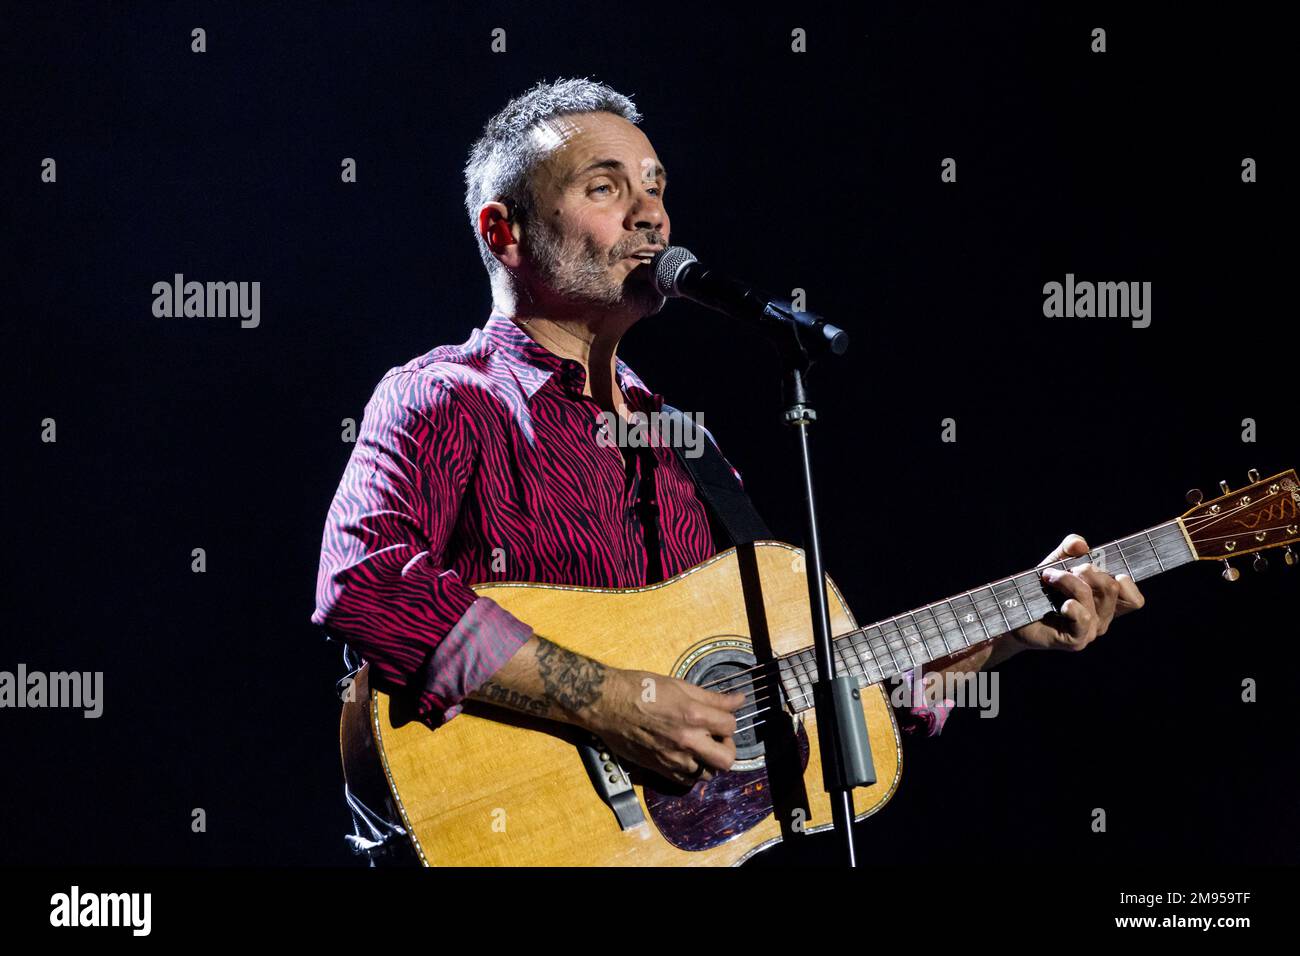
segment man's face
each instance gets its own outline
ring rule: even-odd
[[[638,318],[659,312],[666,300],[654,287],[652,272],[647,262],[629,257],[636,253],[647,256],[668,245],[670,222],[662,201],[667,176],[647,138],[635,125],[612,113],[594,112],[554,118],[534,134],[555,148],[537,170],[533,180],[537,203],[534,214],[524,227],[523,245],[542,290],[541,299],[554,297],[573,305],[626,311]]]

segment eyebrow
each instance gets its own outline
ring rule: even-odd
[[[624,173],[625,168],[621,161],[611,158],[607,159],[596,160],[570,177],[570,182],[576,181],[580,177],[584,176],[597,169],[607,169]],[[666,169],[660,164],[656,163],[653,170],[655,177],[662,180],[665,186],[668,180]]]

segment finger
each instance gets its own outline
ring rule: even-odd
[[[708,771],[702,768],[698,762],[688,756],[679,761],[669,769],[668,775],[674,780],[685,787],[690,787]]]
[[[737,709],[745,702],[746,696],[743,691],[727,691],[725,687],[716,691],[683,681],[682,686],[691,697],[712,707],[721,707],[733,711]]]
[[[1086,542],[1080,535],[1072,533],[1066,536],[1058,547],[1039,563],[1040,565],[1051,564],[1066,557],[1087,554],[1090,550]]]
[[[701,733],[690,741],[689,747],[694,753],[695,759],[711,768],[721,771],[729,770],[735,762],[736,750],[734,742],[728,737],[721,741],[716,740],[707,734]]]
[[[1068,595],[1057,616],[1066,623],[1070,641],[1065,645],[1071,649],[1081,649],[1095,637],[1096,610],[1091,587],[1072,573],[1061,572],[1055,569],[1045,569],[1043,576],[1052,586]]]
[[[1145,599],[1134,580],[1128,574],[1119,574],[1114,577],[1119,587],[1119,593],[1117,602],[1116,617],[1131,611],[1141,609],[1145,603]]]
[[[1052,568],[1047,568],[1042,571],[1042,579],[1055,589],[1086,606],[1091,611],[1096,611],[1091,587],[1072,572],[1067,572]]]
[[[1064,630],[1067,639],[1060,645],[1069,650],[1080,650],[1087,646],[1096,635],[1096,615],[1075,599],[1069,599],[1063,605],[1057,617],[1066,623]]]
[[[707,718],[703,726],[710,734],[728,738],[732,736],[737,732],[738,724],[738,717],[730,711],[714,708],[707,710]]]
[[[1105,634],[1114,615],[1119,592],[1119,585],[1111,575],[1091,565],[1084,565],[1072,572],[1090,586],[1092,591],[1097,619],[1096,632],[1098,636]]]
[[[701,729],[712,735],[728,737],[736,733],[738,721],[737,715],[729,708],[719,706],[719,695],[711,694],[709,698],[702,700],[693,700],[686,702],[682,716],[683,722],[692,727]]]

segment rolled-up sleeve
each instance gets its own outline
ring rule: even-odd
[[[313,622],[354,647],[369,664],[376,686],[413,694],[420,720],[435,726],[459,714],[461,701],[494,674],[532,636],[532,628],[486,597],[480,597],[455,572],[443,566],[444,553],[478,454],[472,421],[459,406],[454,391],[425,369],[392,371],[381,380],[367,404],[356,443],[328,513],[322,541]]]

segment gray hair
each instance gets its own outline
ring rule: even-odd
[[[515,222],[526,223],[536,206],[531,179],[538,164],[550,150],[529,134],[542,122],[562,115],[598,111],[613,113],[636,125],[642,118],[631,99],[606,85],[586,78],[572,78],[538,83],[525,93],[511,100],[487,122],[480,137],[472,146],[465,168],[465,205],[480,256],[489,274],[495,292],[502,268],[478,232],[478,212],[486,202],[505,201]]]

